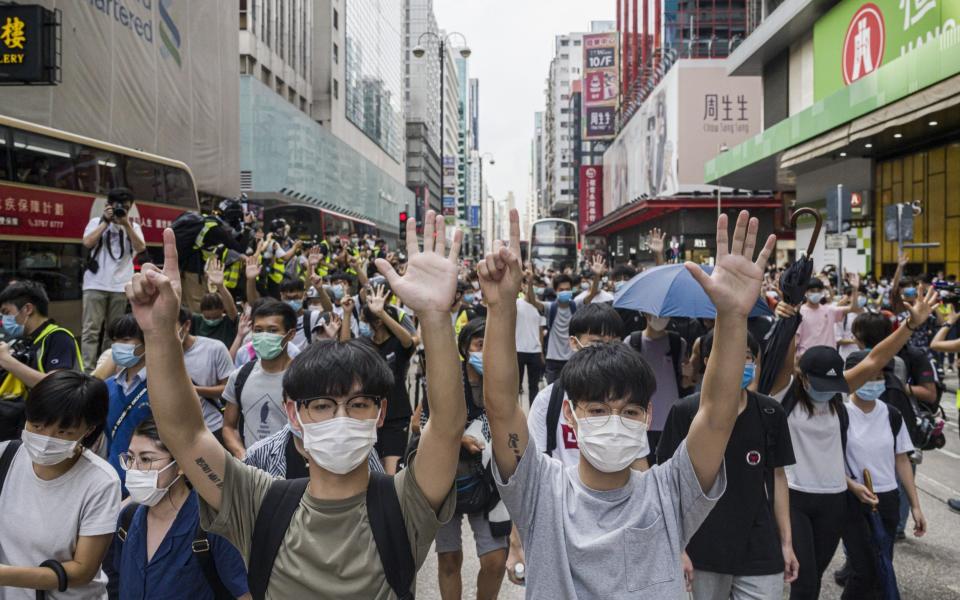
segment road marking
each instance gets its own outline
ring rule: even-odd
[[[957,454],[953,452],[943,449],[939,449],[936,451],[955,459],[960,459],[960,455]]]
[[[942,489],[947,491],[951,497],[960,497],[960,491],[956,490],[951,487],[944,484],[932,478],[921,473],[917,473],[917,481],[923,481],[921,482],[932,484]]]

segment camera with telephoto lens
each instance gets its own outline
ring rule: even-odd
[[[114,218],[121,219],[127,217],[127,210],[124,202],[120,201],[115,201],[110,203],[113,210],[113,214]]]
[[[113,209],[113,216],[117,219],[123,219],[128,215],[127,203],[132,202],[134,198],[132,192],[126,188],[121,187],[110,190],[107,197],[107,205]]]
[[[943,281],[938,281],[933,284],[940,298],[941,303],[953,305],[955,309],[960,308],[960,284],[955,282]]]

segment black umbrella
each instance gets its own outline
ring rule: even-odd
[[[880,596],[881,600],[900,600],[900,596],[893,564],[893,539],[885,529],[876,506],[872,506],[867,516],[872,535],[873,549],[875,553],[877,580],[879,584]],[[863,469],[864,485],[873,493],[872,479],[868,469]]]
[[[822,228],[822,218],[818,211],[805,207],[795,211],[791,218],[791,225],[795,230],[798,217],[805,214],[813,217],[816,221],[814,231],[808,245],[806,255],[798,259],[781,274],[779,284],[782,296],[781,300],[792,306],[796,306],[803,302],[813,270],[812,254]],[[763,341],[763,360],[765,368],[761,369],[758,391],[763,394],[770,394],[780,367],[786,358],[791,343],[799,326],[801,319],[799,313],[794,316],[783,319],[777,317]]]

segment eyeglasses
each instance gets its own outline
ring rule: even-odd
[[[125,471],[136,469],[148,471],[160,469],[173,461],[173,457],[165,457],[153,459],[146,459],[140,458],[128,452],[125,452],[118,455],[121,468]]]
[[[646,410],[636,405],[630,404],[619,410],[613,409],[609,404],[602,402],[588,402],[575,404],[576,408],[582,409],[586,417],[598,419],[604,418],[604,421],[597,423],[601,426],[606,424],[610,417],[617,415],[626,427],[635,429],[645,426],[647,414]]]
[[[309,417],[312,422],[319,422],[329,420],[335,417],[339,407],[343,407],[347,417],[357,419],[369,419],[375,417],[379,409],[381,398],[377,396],[359,394],[342,401],[329,397],[317,397],[299,401],[299,404],[305,408]]]

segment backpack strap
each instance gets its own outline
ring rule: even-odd
[[[904,421],[902,414],[896,407],[888,404],[887,406],[888,412],[888,418],[893,436],[895,455],[896,453],[896,448],[897,438],[903,425]]]
[[[122,508],[119,519],[120,523],[117,529],[117,537],[121,543],[125,543],[132,524],[132,522],[139,504],[132,502]]]
[[[393,477],[385,474],[371,472],[366,497],[368,518],[387,582],[390,587],[399,600],[414,600],[412,589],[416,574],[415,563]]]
[[[248,579],[249,590],[254,600],[264,600],[275,561],[287,530],[309,482],[308,478],[287,480],[277,480],[271,483],[262,502],[256,518],[250,548]]]
[[[841,440],[841,445],[845,466],[849,476],[856,481],[860,479],[853,471],[847,459],[846,453],[848,436],[849,420],[849,414],[841,401],[834,404],[839,423]]]
[[[198,523],[192,544],[192,549],[193,555],[199,563],[205,579],[207,583],[214,595],[215,600],[230,600],[234,598],[223,582],[217,570],[215,561],[211,552],[211,546],[207,534]]]
[[[311,343],[312,339],[312,331],[311,324],[313,320],[313,315],[314,311],[309,309],[303,312],[302,318],[302,322],[303,332],[307,346]]]
[[[242,391],[254,368],[258,360],[257,358],[244,364],[239,370],[236,378],[234,382],[234,393],[238,406],[242,406],[241,399]]]
[[[555,301],[550,304],[550,306],[547,317],[547,321],[546,325],[547,335],[549,335],[556,317],[558,310],[558,301]]]
[[[643,330],[638,330],[631,333],[629,337],[629,346],[636,350],[638,352],[642,353],[642,348]]]
[[[6,447],[2,455],[0,455],[0,494],[2,494],[3,486],[13,460],[17,452],[22,444],[22,440],[11,440]]]
[[[559,422],[564,396],[564,390],[560,378],[553,383],[546,418],[546,433],[547,435],[545,452],[549,457],[557,446],[557,437],[556,430]]]

